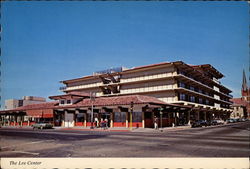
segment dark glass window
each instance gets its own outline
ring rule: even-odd
[[[126,112],[115,112],[114,115],[114,122],[126,122]]]
[[[205,104],[208,105],[209,105],[209,100],[206,99]]]
[[[179,82],[179,87],[185,88],[185,84],[181,82]]]
[[[194,96],[190,96],[190,100],[191,102],[195,102],[195,97]]]
[[[190,86],[190,90],[194,90],[193,91],[196,89],[192,86]]]
[[[133,112],[133,118],[132,116],[133,120],[131,121],[136,122],[142,122],[142,112]]]
[[[60,100],[60,104],[65,104],[65,100]]]
[[[67,100],[67,104],[71,104],[71,100]]]
[[[201,98],[199,98],[199,103],[202,104],[203,103],[203,99]]]
[[[181,93],[179,96],[180,100],[186,100],[186,95]]]

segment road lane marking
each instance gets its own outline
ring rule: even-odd
[[[36,153],[23,151],[6,151],[8,152],[19,153],[30,154],[35,155],[39,155],[41,153]]]
[[[26,145],[30,144],[34,144],[43,142],[45,141],[38,141],[34,142],[26,143],[23,144],[13,145],[2,147],[0,148],[2,149],[9,148],[13,147]]]

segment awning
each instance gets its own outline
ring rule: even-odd
[[[38,109],[34,110],[26,110],[27,117],[28,116],[43,118],[53,118],[53,109]]]

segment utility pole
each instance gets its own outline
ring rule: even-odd
[[[91,127],[89,128],[93,129],[94,128],[93,125],[93,117],[94,105],[93,105],[95,98],[95,93],[94,92],[90,92],[91,108]]]
[[[130,113],[130,130],[132,130],[132,120],[133,108],[134,104],[135,103],[131,102]]]

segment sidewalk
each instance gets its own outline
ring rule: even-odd
[[[60,130],[70,130],[87,131],[92,131],[115,132],[160,132],[169,131],[182,130],[187,129],[192,127],[190,126],[179,126],[175,127],[170,127],[160,128],[156,130],[153,128],[132,128],[132,130],[129,128],[121,127],[107,128],[109,129],[96,128],[92,129],[89,127],[69,127],[71,128],[65,127],[54,127],[55,129]]]
[[[54,130],[58,130],[81,131],[92,131],[109,132],[142,132],[151,133],[169,131],[184,130],[192,127],[189,126],[184,126],[168,127],[160,128],[156,130],[153,128],[134,128],[118,127],[104,129],[102,128],[96,128],[92,129],[89,127],[76,126],[74,127],[53,127]],[[32,129],[32,127],[30,126],[3,126],[0,128],[7,128],[28,129]]]

